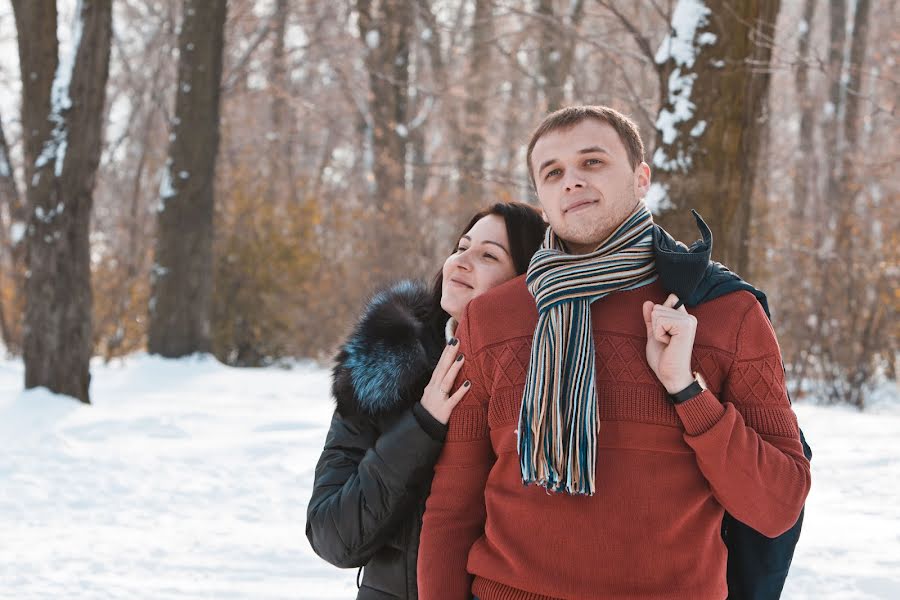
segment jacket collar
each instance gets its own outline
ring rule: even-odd
[[[654,224],[654,246],[656,267],[662,286],[667,292],[676,294],[689,308],[732,292],[742,290],[752,293],[760,303],[768,316],[769,310],[766,295],[718,262],[711,260],[713,237],[711,230],[699,214],[692,210],[701,238],[688,246],[676,240],[660,226]]]

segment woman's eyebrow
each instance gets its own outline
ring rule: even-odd
[[[494,246],[496,246],[503,250],[507,255],[509,255],[509,251],[501,244],[498,242],[493,241],[489,240],[486,240],[481,243],[496,245]]]

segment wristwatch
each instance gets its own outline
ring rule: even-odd
[[[698,395],[707,389],[706,383],[702,376],[699,372],[693,371],[694,381],[684,389],[674,394],[669,394],[669,398],[672,403],[677,405],[687,401]]]

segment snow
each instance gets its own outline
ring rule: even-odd
[[[668,209],[675,208],[669,197],[667,186],[654,181],[650,186],[644,198],[644,201],[649,211],[654,215],[658,215],[663,211]]]
[[[162,177],[159,194],[162,200],[161,205],[164,205],[164,201],[175,196],[178,192],[173,188],[172,179],[170,171],[170,166],[166,165],[163,169]]]
[[[656,63],[661,65],[672,59],[675,65],[668,79],[668,104],[660,110],[655,126],[660,131],[664,145],[671,145],[677,140],[679,124],[691,120],[694,115],[695,105],[691,100],[692,88],[697,75],[690,71],[702,46],[713,45],[718,38],[713,32],[698,32],[709,23],[708,16],[712,13],[702,0],[679,0],[672,13],[671,33],[667,34],[660,46],[655,57]],[[680,155],[674,159],[667,157],[664,150],[658,147],[654,161],[658,167],[671,171],[679,166],[685,169],[690,165],[690,157]],[[694,138],[702,134],[703,127],[695,136],[692,132],[697,130],[696,125],[691,132]]]
[[[40,389],[22,392],[23,367],[19,361],[0,360],[0,527],[4,542],[0,548],[0,596],[24,600],[64,597],[74,600],[112,598],[179,600],[211,598],[324,600],[355,597],[356,570],[331,567],[312,553],[305,536],[305,510],[332,409],[328,369],[298,363],[291,368],[229,369],[206,356],[171,360],[139,354],[109,364],[94,361],[90,407]],[[813,449],[813,481],[803,532],[783,598],[803,600],[900,598],[900,404],[895,386],[871,414],[845,409],[796,404],[796,412]]]
[[[698,137],[702,135],[706,128],[707,124],[706,120],[699,120],[690,132],[690,137]]]
[[[376,30],[371,30],[366,33],[365,37],[365,41],[368,47],[373,50],[378,48],[380,44],[380,33]]]
[[[0,177],[9,177],[12,172],[6,154],[2,148],[0,148]]]
[[[21,222],[14,222],[10,227],[10,235],[13,246],[17,244],[22,240],[26,231],[26,225]]]
[[[672,13],[671,33],[667,34],[654,57],[657,64],[663,64],[670,58],[674,59],[677,66],[692,67],[699,50],[699,45],[715,43],[715,34],[710,34],[712,38],[704,34],[695,45],[695,36],[697,31],[708,23],[708,16],[712,13],[702,0],[679,0]]]
[[[83,27],[82,0],[78,0],[73,21],[73,31],[70,51],[63,55],[57,67],[51,89],[51,109],[48,119],[55,124],[50,137],[45,143],[41,152],[35,161],[35,167],[38,172],[51,160],[55,160],[54,171],[56,177],[61,177],[68,143],[68,134],[63,113],[71,108],[72,101],[69,95],[69,90],[76,60],[82,37]]]

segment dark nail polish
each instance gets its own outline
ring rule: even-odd
[[[456,361],[458,362],[464,359],[464,355],[461,354],[457,356]]]
[[[468,380],[466,380],[463,385],[465,387],[469,387],[470,385],[470,381]]]
[[[450,345],[453,346],[454,346],[458,343],[458,339],[454,337],[450,340]]]

